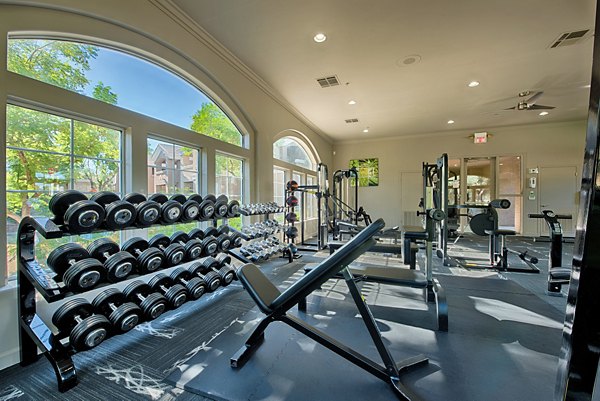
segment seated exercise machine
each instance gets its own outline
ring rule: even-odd
[[[280,321],[301,332],[320,344],[390,385],[399,399],[411,401],[400,379],[400,375],[408,370],[428,363],[428,358],[421,355],[396,363],[385,343],[377,324],[369,308],[362,298],[348,265],[375,243],[373,236],[386,225],[382,219],[378,219],[358,234],[336,252],[315,267],[310,273],[306,274],[284,291],[280,292],[254,264],[246,264],[238,270],[238,278],[259,308],[266,316],[257,326],[244,345],[230,360],[232,368],[240,368],[264,341],[264,332],[270,323]],[[288,313],[290,309],[340,271],[341,271],[355,303],[383,362],[383,366],[333,338],[302,320]]]
[[[528,218],[543,218],[549,227],[551,247],[550,245],[549,258],[548,283],[547,290],[549,295],[556,295],[560,294],[562,284],[569,284],[571,275],[571,269],[562,267],[562,253],[563,231],[559,219],[572,219],[572,215],[558,215],[550,210],[543,210],[541,214],[528,214]]]
[[[539,261],[536,257],[527,255],[528,251],[520,252],[511,249],[507,247],[506,240],[506,236],[516,235],[515,230],[500,229],[498,225],[498,214],[496,209],[507,209],[512,205],[508,199],[496,199],[491,201],[488,205],[458,205],[453,207],[459,208],[474,209],[484,209],[482,213],[470,216],[469,227],[473,233],[482,236],[488,236],[489,240],[488,245],[488,255],[487,264],[479,263],[472,263],[468,258],[460,257],[454,257],[463,268],[472,268],[495,269],[501,271],[527,273],[538,273],[541,271],[534,265]],[[526,263],[528,267],[518,267],[510,266],[508,262],[508,253],[513,253]]]

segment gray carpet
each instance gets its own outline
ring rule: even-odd
[[[519,285],[507,280],[441,276],[440,280],[447,291],[450,314],[450,332],[443,333],[433,330],[433,311],[422,303],[416,310],[410,309],[412,303],[419,305],[420,291],[380,285],[378,289],[370,288],[366,297],[396,360],[422,353],[430,357],[430,365],[406,376],[404,382],[416,394],[427,400],[547,400],[552,398],[563,317],[561,313]],[[242,370],[228,368],[228,359],[241,345],[261,315],[254,308],[217,338],[209,351],[196,354],[189,362],[187,368],[175,371],[165,380],[188,391],[224,400],[308,400],[331,399],[358,400],[394,400],[394,395],[387,385],[281,323],[272,324],[266,332],[266,341]],[[343,282],[333,283],[322,292],[309,298],[309,316],[299,314],[310,323],[375,359],[377,354],[349,296],[342,288]],[[405,318],[414,320],[420,314],[421,325],[407,326]]]

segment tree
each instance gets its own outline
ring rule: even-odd
[[[213,103],[204,103],[200,109],[192,117],[192,122],[190,129],[194,131],[220,140],[229,143],[241,146],[242,144],[242,136],[235,126],[223,111]]]

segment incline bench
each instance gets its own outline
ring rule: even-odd
[[[411,401],[400,381],[400,375],[411,368],[428,364],[428,359],[421,355],[396,363],[382,338],[381,333],[369,308],[365,303],[347,266],[375,243],[373,236],[385,225],[382,219],[379,219],[363,230],[331,256],[319,264],[309,273],[302,277],[283,292],[279,291],[254,264],[246,264],[238,270],[238,278],[259,308],[266,316],[257,326],[244,345],[231,359],[231,367],[236,368],[242,367],[264,340],[264,332],[270,323],[277,321],[283,322],[390,385],[400,400]],[[384,366],[372,360],[343,344],[300,319],[288,313],[290,309],[340,271],[341,271],[355,303],[383,362]]]

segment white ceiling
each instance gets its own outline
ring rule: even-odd
[[[578,44],[550,49],[550,45],[564,32],[594,28],[595,0],[320,0],[285,1],[279,0],[172,0],[189,16],[272,87],[321,131],[335,140],[397,136],[460,129],[480,130],[487,127],[578,119],[587,115],[593,39],[589,37]],[[517,93],[524,90],[545,91],[536,103],[557,107],[544,117],[539,116],[539,111],[503,111],[518,102]],[[324,89],[317,84],[316,78],[336,74],[343,85]],[[422,61],[405,67],[402,60],[409,55],[419,55]],[[329,37],[323,44],[314,43],[312,36],[322,31]],[[473,80],[481,81],[478,87],[470,88],[466,85]],[[360,123],[346,124],[344,119],[358,118]],[[350,99],[357,100],[356,106],[347,105]],[[449,119],[455,120],[455,125],[446,124]],[[368,126],[369,133],[362,132]]]

